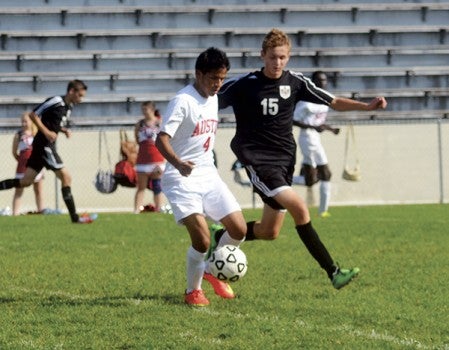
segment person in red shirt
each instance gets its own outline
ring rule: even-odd
[[[31,120],[29,112],[24,112],[21,117],[21,129],[14,135],[12,147],[12,154],[17,161],[16,174],[15,178],[19,179],[23,178],[26,169],[26,165],[32,151],[32,145],[34,137],[37,131],[37,129]],[[37,209],[37,213],[42,213],[44,209],[43,200],[43,176],[44,170],[41,170],[34,180],[33,187]],[[13,215],[19,215],[20,213],[21,200],[24,190],[23,186],[15,188],[12,206],[13,212],[12,210]]]
[[[135,196],[134,213],[141,213],[144,209],[143,203],[145,191],[148,187],[153,191],[154,205],[154,211],[160,211],[163,199],[161,184],[161,177],[165,167],[165,160],[155,145],[155,141],[160,129],[160,125],[161,117],[154,102],[150,101],[146,101],[141,104],[143,118],[135,124],[135,135],[136,141],[139,147],[136,164],[137,180],[137,188]]]

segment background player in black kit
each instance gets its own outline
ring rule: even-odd
[[[0,190],[29,186],[33,183],[36,176],[44,167],[53,171],[62,184],[61,188],[63,199],[66,205],[73,223],[90,223],[95,220],[95,216],[85,215],[79,216],[76,211],[74,200],[71,191],[71,175],[65,167],[61,159],[56,150],[56,142],[59,131],[63,133],[69,138],[71,133],[68,127],[70,115],[73,105],[81,103],[87,91],[87,85],[80,80],[73,80],[68,83],[66,94],[65,96],[55,96],[49,98],[39,105],[31,112],[30,116],[34,124],[37,126],[38,130],[33,142],[33,149],[30,157],[28,161],[26,170],[22,179],[8,179],[0,182]]]
[[[291,44],[287,35],[279,29],[272,29],[266,36],[262,45],[261,57],[265,66],[260,70],[230,80],[224,84],[218,95],[220,108],[232,106],[236,119],[236,133],[231,142],[231,147],[238,159],[245,167],[254,189],[261,197],[264,203],[262,220],[248,223],[247,241],[255,239],[273,240],[278,237],[287,210],[295,221],[296,231],[310,253],[327,273],[334,287],[338,289],[346,285],[359,272],[358,268],[346,269],[340,268],[334,261],[312,226],[309,212],[306,203],[291,187],[296,157],[296,145],[292,130],[295,104],[300,100],[327,105],[331,108],[340,111],[363,110],[373,110],[386,107],[386,100],[382,97],[375,98],[369,104],[349,99],[336,97],[324,90],[317,87],[300,73],[284,70],[289,60]],[[219,239],[219,230],[214,239]]]

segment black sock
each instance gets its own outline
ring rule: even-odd
[[[327,272],[329,278],[332,279],[332,274],[336,271],[336,266],[333,261],[329,253],[324,245],[321,241],[317,233],[310,222],[306,224],[302,225],[295,226],[299,236],[303,242],[310,253],[324,270]]]
[[[20,179],[9,179],[1,181],[0,182],[0,190],[5,190],[13,188],[13,187],[16,188],[22,187],[20,185]]]
[[[257,239],[255,236],[254,231],[254,229],[255,221],[250,221],[252,222],[247,222],[247,231],[245,239],[245,241],[251,241]]]
[[[71,187],[67,186],[61,189],[63,199],[66,205],[70,215],[72,222],[78,222],[79,217],[76,211],[75,205],[73,197],[71,193]]]
[[[223,229],[220,229],[215,232],[214,237],[215,241],[217,244],[217,246],[219,242],[225,231],[224,227]]]

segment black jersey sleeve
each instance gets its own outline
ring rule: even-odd
[[[291,71],[290,72],[296,82],[297,92],[295,99],[296,99],[296,102],[300,101],[305,101],[313,103],[318,104],[330,105],[335,96],[329,92],[323,89],[317,87],[309,78],[305,77],[302,73]]]
[[[225,83],[221,88],[217,95],[218,99],[219,109],[224,109],[232,105],[233,97],[232,98],[233,90],[232,86],[236,83],[237,79],[232,79],[225,82]]]
[[[63,120],[66,119],[66,116],[69,109],[64,102],[63,98],[60,96],[56,96],[47,99],[33,110],[40,118],[43,124],[50,130],[55,132],[59,132],[64,123],[63,124]]]
[[[250,75],[251,73],[248,74],[237,76],[230,79],[226,81],[221,88],[217,95],[219,104],[219,109],[223,109],[234,105],[238,100],[238,88],[239,82]]]

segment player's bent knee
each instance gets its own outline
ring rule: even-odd
[[[202,239],[204,240],[196,241],[192,242],[192,244],[193,248],[199,252],[206,253],[208,249],[210,244],[210,240]]]
[[[243,240],[246,234],[246,226],[245,228],[237,231],[229,232],[229,235],[234,239],[239,240]]]
[[[275,240],[279,235],[279,231],[275,230],[264,230],[256,235],[258,239],[267,240]]]
[[[230,237],[236,240],[243,240],[245,237],[247,229],[246,224],[245,222],[245,226],[237,227],[239,226],[228,229],[227,227],[226,231],[229,233]]]
[[[20,181],[20,188],[28,187],[32,185],[34,183],[34,179],[22,178]]]

